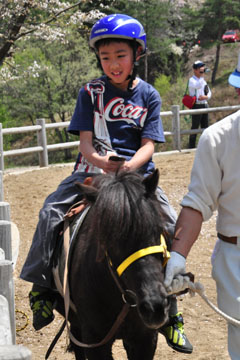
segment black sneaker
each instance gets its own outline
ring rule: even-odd
[[[31,310],[33,311],[33,326],[35,330],[39,330],[53,321],[54,317],[53,310],[53,303],[51,297],[47,292],[39,293],[41,292],[35,291],[30,291],[29,296]]]
[[[165,336],[168,345],[176,351],[183,353],[190,354],[192,353],[193,349],[193,347],[187,338],[184,332],[184,324],[182,314],[183,313],[179,312],[175,315],[170,317],[169,323],[165,326],[163,328],[159,329],[159,332]]]

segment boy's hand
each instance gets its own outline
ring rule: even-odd
[[[120,167],[124,164],[125,160],[125,158],[115,155],[109,154],[107,155],[102,157],[104,161],[102,168],[105,173],[114,173],[118,171]]]

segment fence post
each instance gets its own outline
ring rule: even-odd
[[[180,128],[180,106],[178,105],[173,105],[172,107],[171,105],[172,115],[173,113],[172,122],[173,141],[173,149],[181,151],[181,147]]]
[[[0,360],[31,360],[32,358],[32,353],[29,349],[22,345],[4,345],[0,346]]]
[[[12,344],[16,344],[16,335],[15,314],[15,310],[14,291],[13,274],[13,270],[12,261],[8,260],[1,260],[0,263],[0,295],[4,296],[7,299],[9,307],[10,322],[11,326],[12,340]]]
[[[9,308],[9,313],[11,330],[12,344],[15,344],[16,340],[15,314],[14,290],[13,273],[12,250],[12,236],[11,232],[10,211],[10,205],[6,202],[0,202],[0,247],[4,253],[1,255],[0,268],[0,294],[4,296],[7,300]]]
[[[37,125],[40,125],[42,129],[37,131],[37,136],[38,146],[39,146],[43,147],[43,151],[39,153],[39,163],[40,167],[47,167],[48,165],[48,158],[47,143],[46,130],[45,123],[45,119],[37,119]]]
[[[0,319],[1,317],[0,324],[0,345],[6,345],[6,344],[10,345],[13,343],[12,340],[11,324],[9,308],[8,300],[2,295],[0,295]],[[0,273],[1,275],[1,270],[3,269],[0,269]],[[1,265],[1,260],[0,263]]]
[[[3,201],[1,202],[0,203],[0,220],[5,220],[10,221],[10,207],[9,203]]]
[[[3,179],[3,171],[0,170],[0,201],[3,201],[4,199],[4,194]]]
[[[0,220],[0,249],[1,247],[4,251],[5,255],[5,259],[12,261],[12,255],[11,236],[11,223],[10,221]]]
[[[10,207],[9,203],[5,202],[0,202],[0,248],[3,249],[5,255],[5,259],[12,261],[12,245],[11,232],[10,211]]]
[[[3,171],[4,171],[4,161],[3,146],[3,138],[2,127],[2,123],[0,123],[0,158],[1,156],[0,161],[0,170]]]

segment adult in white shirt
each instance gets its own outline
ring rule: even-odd
[[[193,107],[193,109],[199,109],[208,107],[208,101],[211,97],[211,91],[204,78],[205,69],[205,65],[202,61],[198,60],[193,64],[193,70],[194,74],[189,80],[188,86],[189,90],[189,96],[196,96],[196,102]],[[198,114],[192,115],[192,125],[191,129],[197,129],[200,127],[204,129],[208,127],[209,121],[208,112],[203,114]],[[196,140],[197,134],[191,134],[189,138],[189,148],[196,148]]]
[[[200,138],[191,175],[191,181],[188,190],[181,203],[182,209],[177,221],[171,256],[166,269],[165,284],[167,288],[171,285],[173,279],[176,275],[185,273],[186,258],[201,229],[202,223],[210,218],[215,210],[218,211],[216,228],[218,237],[212,256],[212,276],[216,282],[218,305],[221,310],[235,319],[240,320],[240,203],[239,199],[240,189],[240,169],[239,165],[240,143],[240,110],[233,114],[214,124],[204,131]],[[228,322],[228,351],[232,360],[240,360],[240,328]],[[234,86],[240,96],[240,52],[237,69],[230,75],[229,80],[230,85]]]

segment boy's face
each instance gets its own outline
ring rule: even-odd
[[[110,77],[110,82],[115,86],[123,90],[127,90],[128,85],[129,81],[128,76],[132,73],[133,65],[133,50],[129,44],[125,42],[115,42],[113,41],[108,44],[104,44],[100,45],[98,53],[103,70],[106,76]]]
[[[199,78],[204,76],[204,66],[201,67],[196,69],[194,69],[194,73],[196,77],[197,76]]]

